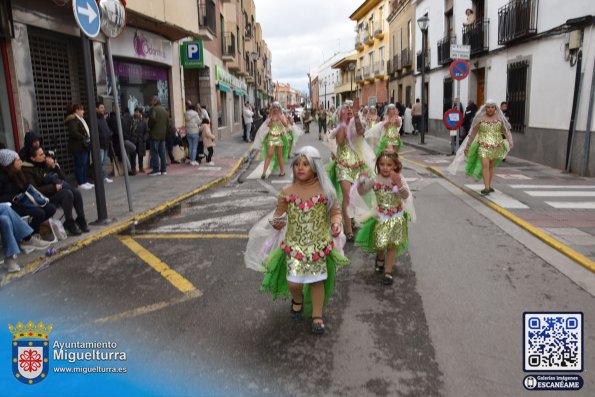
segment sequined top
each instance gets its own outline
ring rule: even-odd
[[[388,124],[384,130],[384,137],[386,137],[389,141],[393,141],[401,139],[400,138],[399,129],[396,125],[391,123],[392,124]]]
[[[485,147],[499,147],[503,146],[504,142],[503,135],[502,137],[503,127],[502,122],[498,120],[494,121],[484,121],[480,122],[478,130],[478,135],[477,139],[480,146]]]
[[[385,213],[391,211],[397,212],[402,203],[402,198],[393,191],[393,186],[383,184],[379,183],[375,183],[373,188],[378,206],[379,212]]]
[[[271,124],[269,131],[270,136],[275,137],[279,137],[285,133],[286,129],[281,122],[282,121],[272,121]]]
[[[351,148],[347,139],[343,143],[339,144],[337,149],[336,160],[337,163],[346,167],[353,168],[361,167],[364,163],[360,158],[358,154]]]
[[[327,199],[321,194],[312,197],[305,201],[294,195],[285,198],[288,202],[287,213],[287,229],[282,248],[289,247],[289,255],[299,260],[317,260],[320,258],[312,258],[314,253],[319,253],[329,247],[332,242],[329,220],[326,210]]]

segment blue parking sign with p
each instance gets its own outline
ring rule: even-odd
[[[182,43],[180,47],[180,52],[182,63],[183,68],[200,68],[204,67],[203,50],[203,41],[188,41]]]

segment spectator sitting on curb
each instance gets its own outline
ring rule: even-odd
[[[0,203],[0,234],[4,256],[4,262],[7,266],[8,273],[20,272],[21,268],[16,261],[15,256],[20,253],[18,242],[21,242],[21,249],[29,249],[44,250],[48,248],[51,243],[37,238],[33,236],[33,229],[12,209],[10,204],[6,203]]]
[[[82,195],[78,189],[65,182],[65,177],[59,166],[52,157],[46,157],[43,148],[32,148],[30,152],[28,162],[23,163],[23,171],[27,177],[29,182],[43,194],[50,199],[50,203],[63,208],[65,218],[64,227],[72,235],[79,235],[83,232],[89,232],[85,216]],[[76,222],[73,218],[72,212],[73,206],[77,215]]]

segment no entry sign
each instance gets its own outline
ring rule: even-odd
[[[463,114],[459,110],[455,109],[450,109],[444,113],[443,119],[443,123],[447,129],[452,130],[456,130],[462,125],[463,121]]]
[[[462,80],[466,78],[469,74],[470,70],[470,66],[468,62],[460,59],[456,59],[451,63],[450,68],[450,73],[451,77],[455,80]]]

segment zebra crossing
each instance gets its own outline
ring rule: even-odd
[[[531,198],[542,199],[544,204],[555,209],[575,209],[579,210],[590,209],[595,209],[595,185],[549,185],[527,184],[509,184],[508,187],[520,193],[518,194],[510,195],[499,190],[486,196],[487,199],[504,208],[513,209],[526,209],[530,208],[527,202],[532,201]],[[467,188],[477,191],[483,189],[483,184],[465,184]],[[524,195],[529,196],[524,199]],[[565,201],[557,201],[561,199]]]

